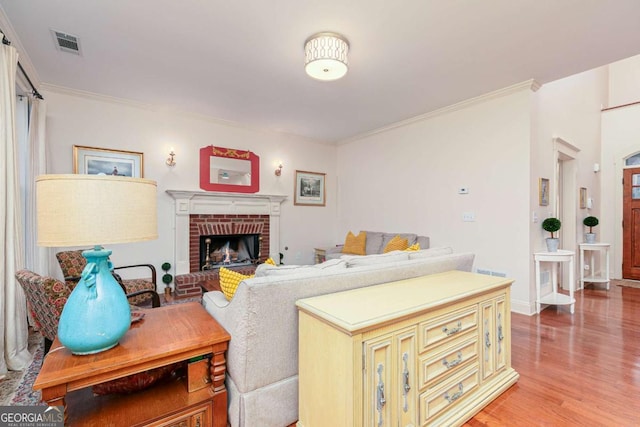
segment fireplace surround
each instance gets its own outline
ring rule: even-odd
[[[200,236],[224,236],[258,234],[258,246],[259,256],[254,262],[262,262],[269,257],[279,261],[280,207],[286,196],[278,195],[246,194],[197,191],[165,190],[174,200],[174,216],[175,220],[174,243],[175,291],[178,296],[200,295],[199,282],[218,278],[218,268],[202,270],[200,264]],[[236,269],[243,274],[251,273],[255,267],[250,263]]]

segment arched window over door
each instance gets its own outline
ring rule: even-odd
[[[635,155],[630,156],[625,159],[625,167],[627,167],[640,166],[640,153],[636,153]]]

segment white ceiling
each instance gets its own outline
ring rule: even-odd
[[[33,78],[44,83],[201,114],[249,126],[296,134],[332,143],[533,78],[542,84],[640,53],[640,0],[225,0],[0,0],[0,5],[18,37],[16,46],[22,46],[38,74]],[[305,76],[303,44],[308,36],[321,30],[342,33],[350,41],[350,69],[345,78],[334,82],[319,82]],[[80,37],[82,57],[56,50],[51,29]]]

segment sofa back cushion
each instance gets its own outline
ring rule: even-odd
[[[409,253],[409,259],[419,259],[433,257],[441,256],[451,254],[453,253],[453,249],[450,247],[439,247],[435,248],[431,248],[412,252]]]
[[[418,236],[415,242],[419,244],[421,249],[428,249],[430,246],[430,241],[429,237],[425,236]]]
[[[279,265],[281,266],[270,265],[266,263],[261,264],[256,268],[255,277],[261,277],[280,276],[296,274],[300,275],[303,274],[317,274],[319,270],[323,270],[328,271],[332,269],[343,269],[347,268],[347,262],[341,259],[333,259],[314,265]]]
[[[366,248],[366,255],[382,253],[383,243],[383,239],[384,233],[382,232],[366,231],[367,235]]]
[[[393,251],[383,254],[377,254],[362,256],[342,256],[340,260],[346,261],[347,268],[350,268],[360,266],[380,264],[409,260],[409,252],[401,251]]]

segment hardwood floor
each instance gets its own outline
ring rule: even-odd
[[[609,291],[600,286],[588,285],[586,289],[576,293],[576,307],[574,315],[569,314],[568,307],[548,307],[538,316],[512,315],[512,365],[520,375],[519,382],[464,425],[469,427],[495,426],[640,426],[640,289],[616,286],[613,282]]]

